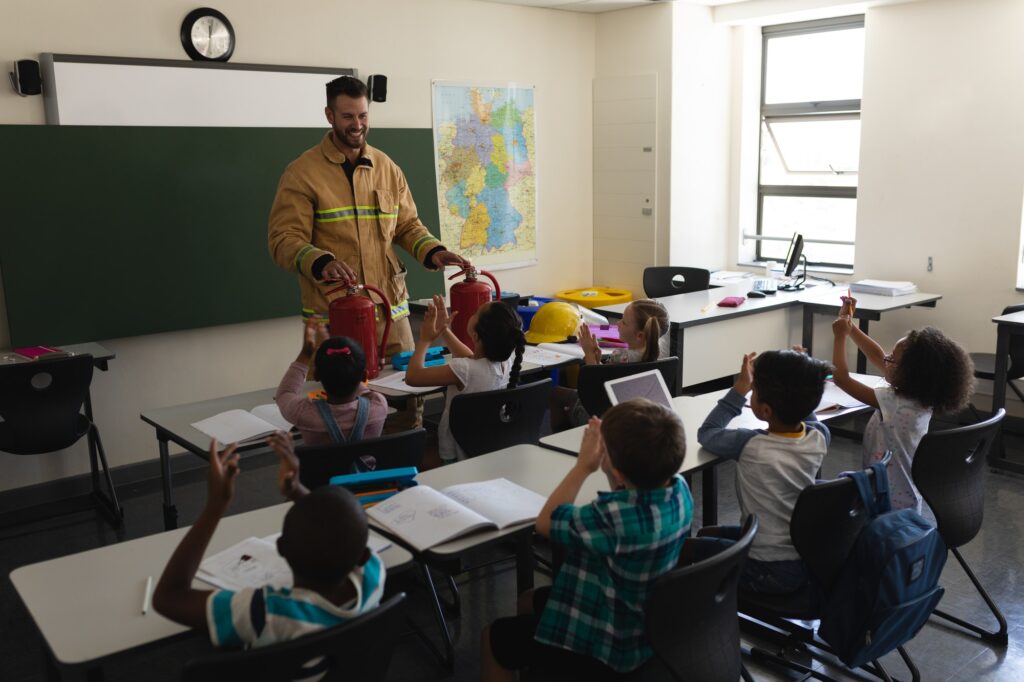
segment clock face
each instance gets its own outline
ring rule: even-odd
[[[191,41],[197,52],[207,59],[216,60],[228,53],[232,46],[232,37],[230,31],[223,21],[214,16],[208,15],[197,19],[191,29]]]
[[[212,8],[204,7],[190,11],[182,23],[180,37],[183,48],[191,59],[203,61],[227,61],[232,55],[235,45],[235,33],[230,21],[220,12]]]

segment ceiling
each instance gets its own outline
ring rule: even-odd
[[[744,0],[483,0],[505,4],[555,9],[588,13],[599,13],[648,5],[654,2],[663,2],[676,1],[688,4],[708,6],[716,6],[736,3]]]

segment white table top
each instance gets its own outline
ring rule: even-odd
[[[185,632],[188,628],[171,622],[152,610],[143,616],[141,609],[147,575],[157,581],[168,559],[188,528],[186,527],[18,568],[10,574],[11,580],[57,660],[68,665],[86,663]],[[207,551],[211,555],[249,537],[264,537],[280,531],[284,516],[291,504],[286,503],[227,517],[220,522]],[[380,554],[387,568],[392,570],[411,562],[411,554],[400,546],[393,544]],[[195,581],[193,586],[204,589],[214,589],[206,583]]]
[[[943,297],[939,294],[920,292],[898,296],[888,296],[875,294],[857,293],[852,294],[857,300],[857,310],[881,313],[911,306],[923,305],[937,301]],[[804,292],[802,299],[803,303],[820,307],[834,307],[837,311],[841,305],[840,296],[846,296],[847,289],[841,286],[811,289]]]
[[[992,321],[1000,325],[1009,326],[1013,326],[1024,325],[1024,311],[997,316],[992,318]]]
[[[533,491],[546,498],[550,495],[575,463],[576,457],[534,445],[518,445],[420,473],[417,477],[418,483],[439,490],[451,485],[468,482],[504,478]],[[487,530],[473,533],[430,548],[429,553],[437,555],[455,555],[499,538],[520,532],[535,525],[531,522],[508,527],[503,530]],[[586,503],[595,499],[599,490],[608,490],[607,480],[600,471],[589,477],[577,498],[577,503]]]

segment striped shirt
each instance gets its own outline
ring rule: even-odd
[[[385,568],[379,556],[371,550],[370,558],[364,565],[355,567],[348,577],[355,589],[355,598],[342,606],[335,605],[317,592],[302,588],[285,588],[277,589],[267,586],[257,589],[247,588],[236,592],[224,590],[214,591],[207,600],[207,623],[213,645],[227,647],[256,647],[297,638],[306,634],[341,624],[374,608],[381,602],[385,579]],[[299,680],[317,680],[327,670],[320,659],[315,659],[306,666],[307,673]]]
[[[593,657],[619,672],[633,671],[654,654],[645,636],[644,610],[652,580],[676,566],[683,541],[688,535],[693,513],[693,504],[689,489],[681,477],[676,476],[668,487],[651,490],[623,490],[600,494],[597,500],[586,506],[561,505],[552,512],[551,541],[566,548],[565,560],[555,579],[535,636],[539,642]]]

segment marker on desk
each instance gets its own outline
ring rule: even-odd
[[[153,576],[148,576],[146,580],[143,603],[141,611],[142,615],[147,615],[151,605],[151,601],[153,584]]]

